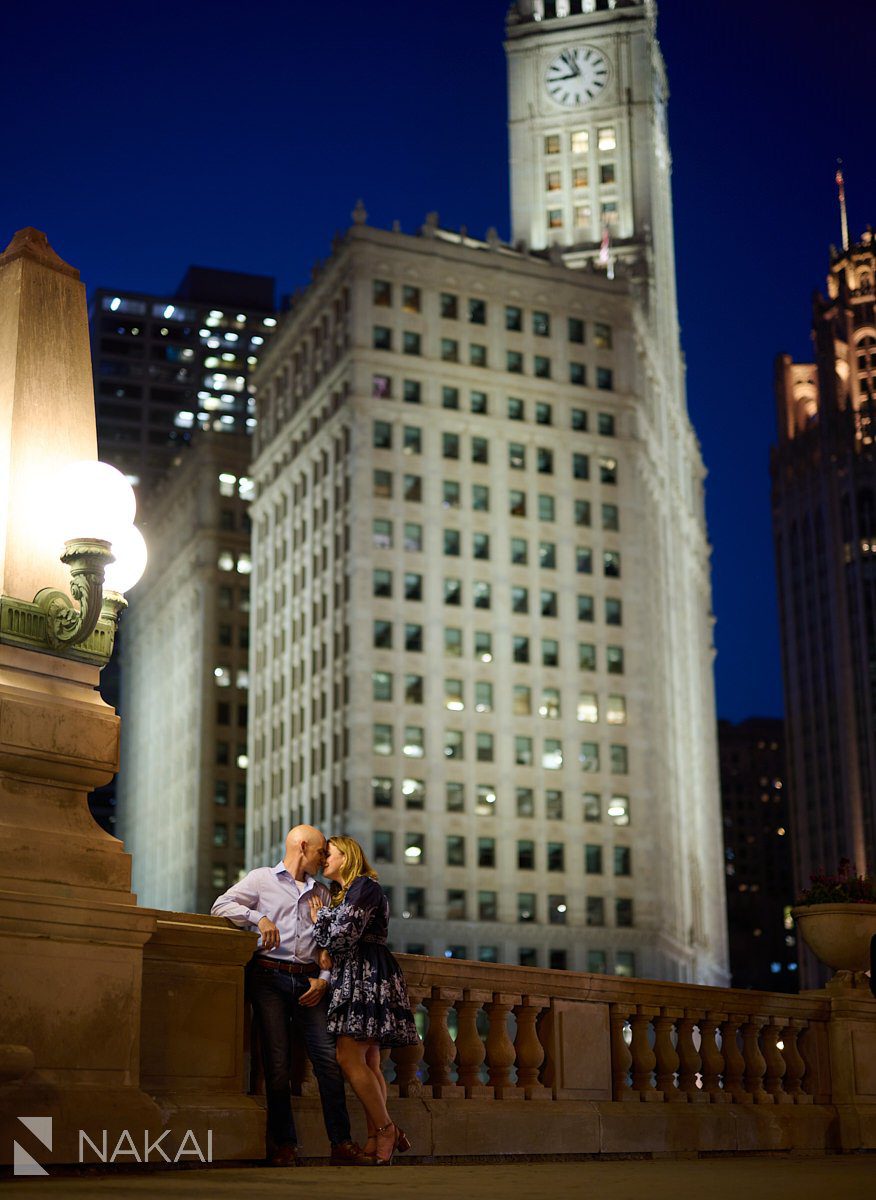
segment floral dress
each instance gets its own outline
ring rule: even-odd
[[[360,876],[351,884],[342,903],[334,908],[323,907],[317,913],[314,926],[316,943],[331,953],[333,964],[330,980],[327,1025],[329,1032],[362,1040],[374,1040],[384,1047],[416,1044],[418,1037],[402,971],[386,945],[389,911],[388,901],[380,885],[371,878]]]

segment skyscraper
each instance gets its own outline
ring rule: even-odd
[[[394,945],[403,950],[589,970],[726,982],[726,934],[713,689],[709,568],[702,499],[703,466],[685,406],[676,312],[664,74],[650,2],[515,4],[507,19],[513,239],[450,232],[431,215],[416,236],[370,228],[364,210],[279,329],[259,366],[255,450],[252,675],[248,856],[253,864],[277,860],[287,826],[306,819],[361,837],[392,894]]]
[[[800,888],[819,867],[834,872],[841,857],[852,859],[860,872],[876,863],[876,723],[876,460],[874,456],[874,379],[876,375],[876,328],[874,324],[876,244],[869,228],[858,243],[831,250],[826,294],[814,297],[812,325],[814,361],[800,364],[783,354],[776,364],[778,443],[772,455],[773,522],[778,573],[795,877]],[[804,983],[812,978],[805,962]]]

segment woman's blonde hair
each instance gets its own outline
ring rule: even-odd
[[[362,847],[354,838],[341,835],[328,838],[328,844],[336,847],[345,856],[341,869],[341,880],[339,885],[333,884],[332,907],[342,903],[349,888],[356,879],[362,876],[377,880],[379,875],[371,866],[366,857]]]

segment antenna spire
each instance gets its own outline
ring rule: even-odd
[[[843,173],[842,168],[842,158],[837,158],[837,169],[835,179],[837,185],[840,209],[842,240],[843,251],[848,252],[849,248],[849,238],[847,212]]]

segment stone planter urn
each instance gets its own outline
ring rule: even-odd
[[[870,951],[871,939],[876,933],[876,903],[832,903],[804,905],[793,908],[792,913],[801,937],[818,959],[843,976],[868,971],[870,964]]]

